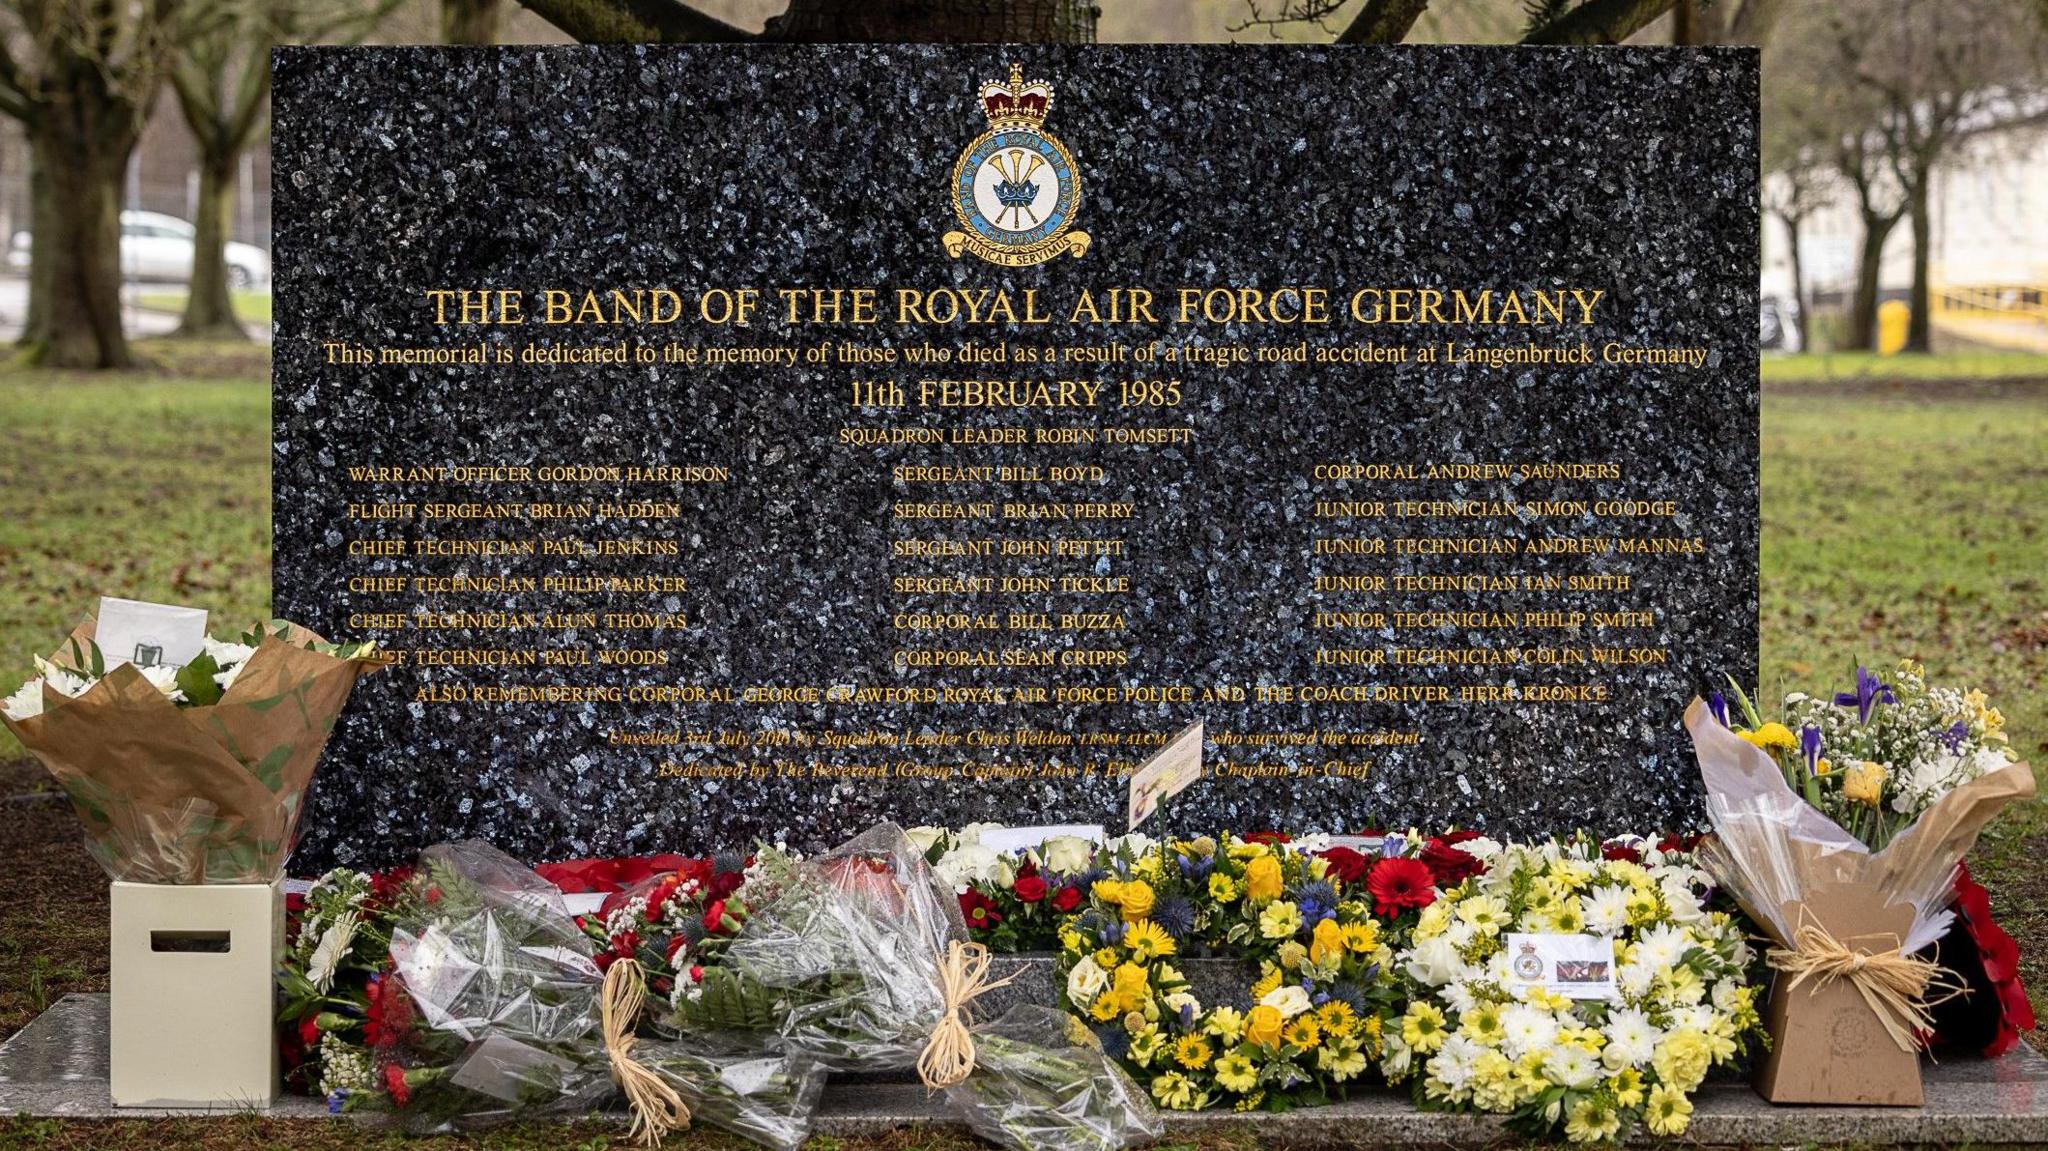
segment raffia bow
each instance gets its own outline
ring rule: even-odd
[[[690,1110],[674,1088],[661,1077],[633,1059],[632,1052],[637,1040],[633,1029],[645,1000],[644,976],[637,961],[622,958],[608,966],[601,990],[600,1006],[602,1034],[612,1074],[627,1099],[633,1115],[630,1133],[650,1148],[658,1145],[669,1133],[689,1127]]]
[[[1875,953],[1849,948],[1802,909],[1800,924],[1793,936],[1793,949],[1771,948],[1765,957],[1769,967],[1792,976],[1786,990],[1794,990],[1811,978],[1816,990],[1837,979],[1848,979],[1901,1050],[1916,1051],[1921,1047],[1919,1037],[1934,1030],[1929,1008],[1966,992],[1954,975],[1929,960],[1902,954],[1896,941],[1891,949]],[[1929,991],[1942,991],[1938,998],[1928,999]]]
[[[980,994],[1006,985],[1016,978],[1014,974],[999,980],[989,980],[990,953],[985,945],[953,940],[940,967],[940,986],[944,1007],[943,1015],[931,1034],[916,1066],[921,1080],[929,1090],[943,1090],[964,1081],[976,1065],[976,1046],[964,1011]]]

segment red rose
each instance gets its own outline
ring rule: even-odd
[[[1380,860],[1372,869],[1367,879],[1367,887],[1374,900],[1376,914],[1390,919],[1406,910],[1423,908],[1434,902],[1437,896],[1431,868],[1420,859],[1389,858]]]
[[[1291,842],[1291,836],[1285,833],[1274,831],[1265,831],[1248,834],[1243,837],[1245,842],[1264,844],[1270,846],[1285,844]]]
[[[1079,905],[1083,897],[1081,890],[1074,886],[1064,886],[1052,897],[1051,904],[1056,911],[1063,913],[1069,912]]]
[[[738,890],[744,883],[744,872],[734,871],[715,874],[707,881],[707,893],[710,898],[721,899],[728,897]]]
[[[1020,901],[1027,903],[1035,903],[1045,898],[1049,887],[1042,877],[1035,874],[1026,875],[1020,874],[1016,879],[1013,886],[1013,892]]]
[[[1602,845],[1601,854],[1603,859],[1613,861],[1624,861],[1634,863],[1642,863],[1642,851],[1629,844],[1621,841],[1612,841]]]
[[[706,931],[715,934],[723,931],[726,906],[724,899],[718,899],[711,902],[704,912],[702,922]]]
[[[1448,844],[1443,837],[1434,837],[1426,843],[1417,860],[1432,874],[1436,886],[1448,888],[1471,876],[1483,873],[1486,867],[1476,856]]]
[[[968,926],[974,929],[990,929],[1001,923],[1003,917],[998,913],[996,902],[972,888],[958,896],[960,905]]]
[[[1675,834],[1665,836],[1657,845],[1660,852],[1671,853],[1675,852],[1690,853],[1696,850],[1702,837],[1698,835],[1682,836]]]
[[[1322,853],[1322,858],[1328,863],[1329,875],[1344,884],[1353,884],[1363,878],[1371,868],[1373,859],[1354,849],[1347,847],[1334,847]]]
[[[395,1063],[386,1063],[383,1068],[383,1077],[387,1091],[396,1105],[402,1108],[408,1105],[410,1098],[410,1089],[406,1081],[404,1068]]]

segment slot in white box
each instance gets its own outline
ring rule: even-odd
[[[116,882],[111,885],[110,975],[111,993],[110,1073],[112,1102],[117,1107],[267,1108],[277,1099],[279,1078],[278,1047],[274,1030],[274,973],[282,953],[284,896],[279,885],[165,885]]]

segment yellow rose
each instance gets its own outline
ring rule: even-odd
[[[1313,930],[1309,955],[1312,962],[1320,967],[1326,959],[1343,954],[1346,949],[1344,930],[1333,917],[1321,919]]]
[[[1851,800],[1875,807],[1881,803],[1883,786],[1888,774],[1883,764],[1871,761],[1857,761],[1844,775],[1843,787],[1844,795]]]
[[[1112,976],[1112,988],[1109,994],[1113,996],[1120,1007],[1127,1011],[1138,1010],[1149,1000],[1149,982],[1145,968],[1135,964],[1126,964],[1117,968]]]
[[[1251,1043],[1268,1048],[1278,1046],[1285,1020],[1280,1011],[1272,1006],[1261,1004],[1252,1008],[1245,1018],[1245,1037]]]
[[[1246,894],[1252,901],[1262,903],[1275,899],[1283,892],[1283,878],[1279,861],[1270,855],[1253,859],[1245,866],[1244,877]]]
[[[1120,891],[1120,903],[1123,919],[1129,924],[1149,917],[1155,904],[1155,893],[1150,884],[1141,880],[1124,883]]]
[[[1121,881],[1110,879],[1102,879],[1094,883],[1091,890],[1095,898],[1106,904],[1115,905],[1119,903],[1124,885]]]

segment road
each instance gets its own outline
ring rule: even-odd
[[[0,275],[0,342],[10,342],[20,336],[27,305],[27,280],[19,275]],[[167,334],[176,328],[179,317],[175,314],[124,306],[123,315],[125,329],[130,337],[143,337]],[[124,286],[124,302],[144,294],[183,293],[184,285],[176,283],[163,284],[140,282]],[[258,342],[269,343],[273,336],[268,324],[244,324]]]

